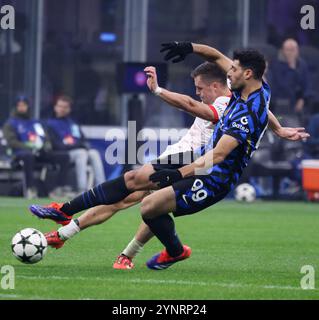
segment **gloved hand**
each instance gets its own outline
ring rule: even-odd
[[[167,187],[180,180],[183,179],[181,172],[178,170],[166,169],[155,172],[151,175],[149,179],[154,183],[158,183],[158,186],[161,188]]]
[[[193,47],[191,42],[175,42],[160,44],[163,48],[159,51],[162,52],[168,51],[164,57],[165,61],[167,61],[173,58],[175,58],[176,59],[172,60],[173,63],[177,63],[184,60],[188,54],[192,53],[193,51]]]

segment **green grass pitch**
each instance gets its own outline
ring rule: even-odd
[[[46,257],[36,265],[24,265],[12,256],[10,244],[12,236],[22,228],[31,227],[47,232],[57,227],[52,221],[35,219],[28,211],[27,207],[32,202],[21,199],[0,198],[0,266],[11,265],[15,268],[15,290],[5,290],[0,287],[0,299],[160,299],[319,299],[319,284],[317,280],[315,290],[303,290],[300,285],[302,277],[301,268],[305,265],[312,265],[319,275],[319,205],[311,203],[281,202],[256,202],[252,204],[243,204],[230,201],[224,201],[198,214],[176,219],[176,227],[182,241],[192,247],[193,251],[191,258],[162,271],[148,270],[145,266],[145,261],[162,248],[157,239],[153,239],[135,260],[136,268],[128,271],[113,270],[112,265],[115,258],[133,236],[140,220],[138,206],[120,213],[104,224],[88,229],[77,235],[61,249],[57,250],[49,248]],[[42,199],[39,203],[47,203]]]

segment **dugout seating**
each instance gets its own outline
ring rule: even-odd
[[[3,137],[2,131],[0,131],[0,174],[1,194],[6,195],[11,195],[11,189],[17,184],[21,186],[23,196],[26,196],[26,186],[24,173],[21,169],[21,164],[17,163],[8,153],[7,145],[5,140]]]
[[[0,194],[8,196],[20,196],[27,197],[27,191],[25,177],[23,170],[23,161],[17,161],[10,153],[5,139],[1,130],[0,131]],[[44,196],[48,195],[48,189],[45,183],[47,176],[48,172],[56,170],[55,166],[51,164],[47,163],[37,163],[35,169],[34,173],[36,181],[40,186],[40,191],[39,195]]]
[[[27,190],[24,172],[22,171],[23,165],[23,161],[17,161],[14,157],[9,154],[5,139],[2,137],[2,133],[0,133],[0,194],[7,196],[20,196],[27,197]],[[48,170],[53,170],[52,165],[45,163],[37,163],[35,170],[35,178],[37,183],[41,185],[40,195],[44,196],[48,195],[45,186],[45,182]]]
[[[23,170],[23,161],[17,161],[8,151],[6,140],[4,139],[2,131],[0,129],[0,195],[9,196],[20,196],[27,197],[27,191],[25,177]],[[34,174],[39,191],[39,196],[44,197],[48,196],[50,191],[54,188],[52,181],[56,175],[57,166],[51,163],[39,162],[36,166]],[[70,164],[70,169],[66,178],[67,184],[71,186],[75,189],[76,187],[76,177],[74,167],[74,165]],[[88,184],[87,188],[89,189],[94,186],[94,174],[92,166],[89,164],[87,168]],[[69,194],[76,195],[70,191]]]

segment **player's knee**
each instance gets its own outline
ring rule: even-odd
[[[136,186],[135,183],[135,173],[136,171],[134,170],[133,170],[126,172],[124,175],[124,179],[126,187],[130,190],[134,190]]]
[[[143,186],[149,182],[149,174],[146,167],[145,166],[141,168],[137,170],[136,170],[135,174],[135,178],[134,178],[136,186]]]
[[[141,203],[141,212],[142,218],[147,218],[145,219],[152,218],[152,215],[156,209],[154,203],[154,201],[150,201],[152,200],[148,197],[147,197],[143,199]]]
[[[145,173],[142,169],[137,169],[139,170],[133,170],[128,172],[124,174],[125,183],[127,188],[131,190],[135,190],[140,187],[143,187],[147,181]]]

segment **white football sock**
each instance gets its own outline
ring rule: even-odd
[[[80,232],[80,228],[79,227],[74,221],[75,220],[71,220],[71,221],[69,224],[58,229],[58,233],[61,240],[67,240],[72,237],[79,232]]]
[[[144,244],[139,241],[134,237],[132,240],[123,251],[122,254],[123,254],[128,257],[132,259],[133,258],[139,253],[142,251]]]

